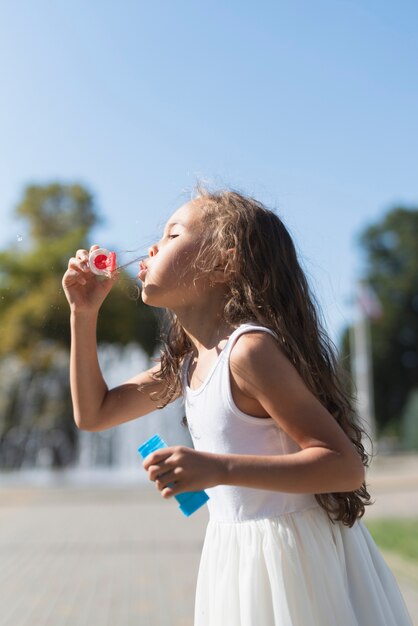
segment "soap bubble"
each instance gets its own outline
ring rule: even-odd
[[[23,241],[23,236],[20,234],[18,234],[17,237],[17,241],[19,242]]]

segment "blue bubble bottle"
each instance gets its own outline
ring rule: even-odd
[[[179,503],[179,507],[185,516],[189,516],[197,510],[210,499],[204,490],[197,492],[185,492],[174,496]],[[138,448],[138,451],[144,460],[150,453],[162,448],[168,447],[164,440],[157,434],[156,434]]]

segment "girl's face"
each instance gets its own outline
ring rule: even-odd
[[[209,289],[209,279],[207,275],[198,277],[194,262],[200,248],[203,232],[202,211],[195,203],[189,202],[178,209],[171,217],[166,224],[162,238],[149,249],[149,258],[140,263],[140,270],[138,276],[142,283],[142,299],[146,304],[154,306],[174,309],[202,302]]]

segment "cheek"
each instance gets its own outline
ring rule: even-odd
[[[201,272],[199,269],[197,261],[199,249],[194,244],[188,248],[184,249],[181,254],[177,256],[173,259],[172,266],[173,271],[182,279],[187,279],[189,282],[191,277],[197,277]]]
[[[165,291],[171,287],[175,288],[184,287],[193,287],[195,279],[198,273],[196,266],[196,257],[197,253],[196,246],[191,246],[188,248],[184,248],[168,255],[165,250],[158,254],[148,272],[146,283],[148,287],[154,286],[164,288]],[[149,294],[152,292],[148,289]]]

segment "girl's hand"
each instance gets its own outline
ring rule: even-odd
[[[148,471],[149,479],[154,482],[164,498],[168,498],[187,491],[198,491],[221,484],[224,473],[224,467],[221,456],[206,452],[197,451],[191,448],[183,446],[175,446],[158,450],[150,454],[143,462],[144,469]]]
[[[117,277],[116,273],[110,278],[106,279],[97,276],[91,272],[88,261],[89,251],[81,249],[76,252],[75,257],[71,258],[68,264],[68,268],[63,277],[62,284],[64,291],[72,311],[97,312],[106,297],[110,291]],[[94,244],[90,249],[90,252],[100,247]]]

